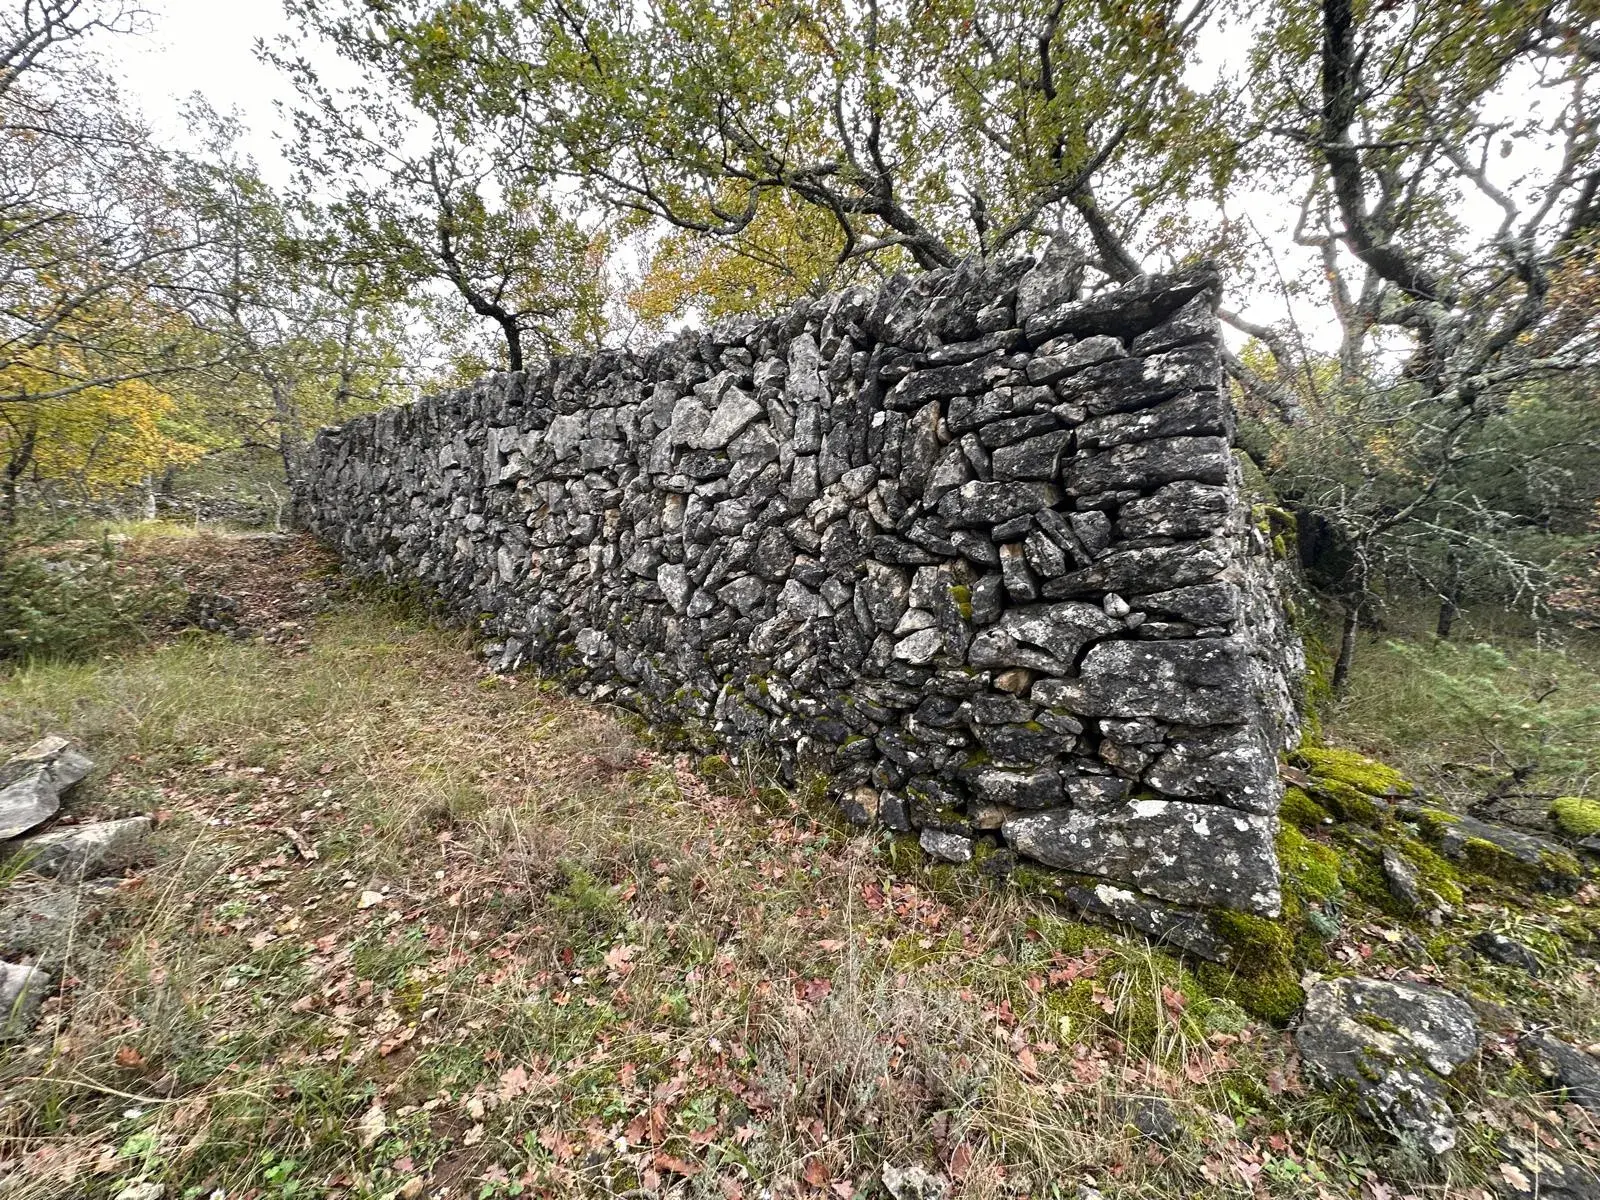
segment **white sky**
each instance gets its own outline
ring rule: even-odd
[[[257,39],[271,40],[291,31],[278,0],[146,0],[152,17],[148,34],[109,39],[100,47],[106,66],[120,77],[128,97],[167,143],[183,143],[182,105],[195,91],[203,94],[220,113],[236,110],[247,130],[242,147],[257,159],[268,181],[278,186],[287,182],[288,174],[276,136],[288,130],[274,106],[274,100],[292,95],[286,79],[274,68],[257,60],[254,47]]]

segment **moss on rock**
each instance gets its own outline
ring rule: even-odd
[[[1292,762],[1324,781],[1330,780],[1347,785],[1373,797],[1403,796],[1412,794],[1416,789],[1400,772],[1385,764],[1354,751],[1327,747],[1303,746],[1290,757]]]
[[[1575,838],[1584,838],[1600,835],[1600,802],[1576,796],[1563,796],[1553,801],[1550,811],[1558,829],[1565,835]]]
[[[1198,970],[1200,982],[1213,993],[1235,1002],[1251,1014],[1278,1024],[1286,1023],[1302,1008],[1305,998],[1294,962],[1295,941],[1287,923],[1241,913],[1217,912],[1211,918],[1212,930],[1230,946],[1230,962],[1226,965],[1203,963]]]
[[[1344,821],[1375,827],[1382,823],[1383,813],[1378,802],[1370,795],[1354,786],[1337,779],[1313,777],[1309,789],[1335,816]]]
[[[1306,830],[1318,828],[1331,819],[1329,813],[1303,790],[1297,787],[1291,786],[1286,788],[1280,808],[1280,818],[1285,823]]]

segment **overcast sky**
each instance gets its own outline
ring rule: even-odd
[[[244,147],[257,158],[270,183],[281,184],[288,180],[275,134],[287,131],[272,101],[291,94],[287,82],[276,69],[258,61],[254,49],[257,39],[270,40],[291,30],[278,0],[149,0],[150,31],[142,36],[110,38],[101,48],[107,64],[120,74],[128,96],[168,142],[183,142],[182,103],[195,92],[201,93],[222,113],[237,109],[249,131]]]

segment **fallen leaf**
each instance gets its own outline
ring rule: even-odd
[[[703,1168],[699,1164],[689,1163],[682,1159],[663,1153],[657,1153],[652,1160],[655,1167],[687,1178],[691,1178],[699,1174]]]
[[[128,1069],[142,1069],[146,1064],[146,1060],[134,1047],[124,1044],[118,1048],[114,1056],[117,1065]]]

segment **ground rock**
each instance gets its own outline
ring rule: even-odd
[[[1547,1032],[1539,1032],[1525,1035],[1521,1041],[1521,1049],[1530,1062],[1543,1076],[1564,1089],[1571,1101],[1593,1112],[1600,1113],[1600,1060],[1570,1043]]]
[[[0,962],[0,1041],[13,1040],[26,1035],[37,1021],[38,1009],[52,982],[50,974],[36,966]]]
[[[26,869],[38,874],[57,877],[65,881],[77,881],[89,875],[107,859],[124,853],[138,843],[154,825],[148,815],[82,825],[63,826],[16,841],[8,851],[6,857],[20,856],[26,860]]]
[[[1495,1144],[1500,1160],[1499,1177],[1496,1181],[1496,1192],[1507,1200],[1600,1200],[1600,1177],[1583,1164],[1559,1157],[1523,1136],[1508,1133]]]
[[[1316,981],[1307,990],[1307,1001],[1294,1037],[1309,1079],[1324,1090],[1352,1096],[1359,1111],[1394,1134],[1412,1137],[1437,1155],[1456,1145],[1456,1124],[1445,1080],[1477,1054],[1480,1039],[1477,1021],[1470,1006],[1458,996],[1437,987],[1384,980],[1348,978]]]
[[[46,821],[59,810],[61,796],[92,770],[93,762],[65,737],[51,735],[35,743],[0,766],[0,839],[13,838]]]
[[[1538,889],[1559,894],[1570,894],[1584,882],[1582,869],[1569,850],[1551,840],[1465,815],[1428,810],[1409,809],[1405,815],[1421,818],[1424,827],[1437,841],[1439,851],[1446,857],[1499,877],[1507,877]]]

